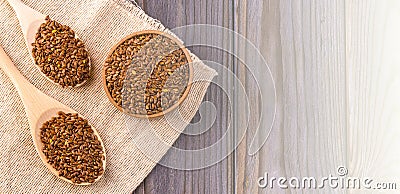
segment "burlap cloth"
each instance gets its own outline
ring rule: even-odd
[[[23,75],[40,90],[79,112],[87,118],[99,132],[105,144],[107,155],[107,169],[102,179],[90,186],[74,186],[59,179],[55,176],[45,167],[35,150],[30,136],[28,123],[22,102],[9,78],[5,76],[4,72],[0,71],[0,175],[0,193],[130,193],[139,185],[168,150],[194,115],[200,104],[211,80],[217,73],[203,64],[193,54],[194,66],[194,82],[188,97],[178,110],[168,115],[168,121],[164,118],[149,121],[145,119],[136,119],[119,112],[108,100],[102,86],[101,75],[102,65],[110,48],[122,38],[136,31],[154,29],[167,31],[163,25],[146,15],[143,11],[127,0],[32,0],[24,0],[25,4],[59,21],[72,27],[86,43],[92,62],[92,79],[82,87],[71,89],[64,89],[51,83],[41,76],[30,58],[15,14],[6,0],[0,0],[0,44],[11,58]]]

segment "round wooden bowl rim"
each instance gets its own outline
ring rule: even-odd
[[[106,80],[106,68],[105,63],[104,61],[102,72],[102,77],[103,87],[110,102],[120,111],[128,115],[133,116],[139,118],[154,118],[163,116],[168,113],[175,109],[185,100],[188,95],[192,85],[193,79],[193,69],[191,56],[186,48],[181,42],[171,35],[165,32],[154,30],[145,30],[143,31],[135,32],[127,36],[121,40],[115,45],[111,48],[108,54],[106,59],[110,57],[113,53],[117,47],[125,41],[133,37],[144,34],[156,34],[164,36],[174,41],[185,54],[189,65],[189,81],[185,91],[181,97],[179,98],[178,102],[173,105],[166,110],[163,111],[155,114],[150,115],[134,114],[124,111],[124,109],[115,102],[111,96],[110,92],[107,87]]]

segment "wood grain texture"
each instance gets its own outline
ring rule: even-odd
[[[255,132],[256,119],[260,114],[259,106],[255,106],[255,109],[252,109],[250,113],[250,118],[249,127],[245,135],[239,145],[235,153],[235,189],[237,193],[255,193],[259,190],[256,182],[258,178],[258,171],[260,166],[259,155],[249,156],[248,153],[248,149]],[[261,1],[236,1],[234,5],[235,6],[234,21],[234,30],[240,34],[244,35],[248,39],[259,47],[261,31],[260,24],[262,9],[258,8],[264,3]],[[246,64],[243,64],[239,59],[235,61],[235,73],[243,84],[245,85],[246,90],[250,103],[259,104],[259,100],[260,98],[256,89],[256,82],[246,68]],[[241,111],[237,111],[236,119],[238,123],[246,121],[247,117],[246,113]],[[238,96],[236,110],[243,110],[242,102],[246,100],[242,97]],[[242,45],[236,44],[236,53],[244,53],[248,50]],[[238,136],[235,138],[243,138]]]
[[[271,176],[281,177],[324,176],[335,172],[336,167],[345,163],[346,111],[345,63],[344,42],[345,37],[344,20],[344,1],[283,1],[262,1],[261,5],[251,1],[238,1],[236,10],[257,10],[248,12],[238,11],[235,15],[237,19],[237,31],[243,34],[257,45],[267,60],[275,79],[277,98],[277,113],[275,123],[270,138],[259,153],[251,157],[245,154],[249,146],[249,141],[238,149],[237,168],[236,174],[238,182],[236,186],[238,193],[270,192],[275,193],[300,193],[305,192],[300,190],[265,189],[259,189],[256,180],[266,172]],[[244,74],[243,81],[249,83],[247,88],[251,94],[253,84],[249,80],[249,73],[238,73]],[[249,131],[247,135],[251,137],[253,132]],[[321,192],[330,193],[327,188]],[[254,95],[251,99],[258,99]]]
[[[399,163],[400,159],[400,129],[400,110],[399,93],[400,80],[399,76],[400,70],[400,36],[400,28],[398,24],[400,17],[400,2],[395,0],[381,1],[346,1],[346,56],[348,85],[348,143],[348,163],[351,176],[366,177],[372,177],[377,182],[397,183],[397,189],[399,189],[400,175]],[[372,190],[368,191],[355,191],[350,193],[377,193]],[[393,190],[381,190],[381,193],[397,193]]]
[[[190,170],[186,171],[173,169],[159,165],[158,164],[151,173],[134,193],[233,193],[233,156],[229,156],[217,164],[200,170]],[[138,1],[137,2],[147,14],[159,20],[167,27],[171,29],[185,25],[196,24],[210,24],[232,28],[232,3],[227,0],[217,1],[194,1],[174,0],[168,1],[148,0]],[[215,85],[211,85],[208,90],[206,95],[203,101],[208,101],[215,105],[218,117],[216,121],[208,131],[198,136],[187,135],[183,135],[177,140],[173,146],[178,148],[187,150],[204,148],[214,143],[222,137],[226,131],[228,123],[228,97]],[[190,50],[203,60],[208,60],[221,64],[230,69],[232,68],[231,56],[217,49],[202,47],[189,47]],[[216,153],[212,156],[204,155],[203,159],[193,158],[185,160],[180,160],[178,155],[168,152],[162,161],[175,162],[183,165],[196,164],[203,164],[210,157],[217,157],[223,153],[222,149],[227,149],[221,146],[221,151]],[[200,115],[195,115],[194,121],[201,120]],[[219,34],[215,34],[215,38],[224,38]],[[189,126],[186,131],[192,130]],[[218,76],[224,76],[220,72]],[[199,34],[200,38],[203,34]]]
[[[380,1],[332,0],[313,1],[309,0],[265,0],[261,1],[235,0],[222,0],[218,1],[204,0],[195,1],[173,0],[168,1],[148,0],[138,0],[139,5],[150,15],[158,19],[169,28],[190,24],[212,24],[224,26],[243,35],[258,47],[270,67],[275,82],[277,101],[277,111],[272,131],[267,142],[257,154],[249,156],[249,146],[256,131],[249,129],[236,151],[223,161],[213,166],[202,170],[186,171],[173,170],[158,165],[134,193],[366,193],[367,191],[325,188],[316,190],[265,188],[258,188],[257,179],[266,172],[271,176],[280,177],[300,177],[314,176],[318,178],[331,174],[336,175],[337,166],[346,166],[351,176],[369,176],[381,181],[396,182],[400,184],[400,172],[398,166],[400,159],[399,100],[400,47],[400,28],[398,24],[400,17],[400,3],[395,0]],[[227,123],[228,111],[223,108],[229,105],[222,93],[216,86],[211,86],[205,98],[216,105],[219,116],[211,129],[202,135],[195,137],[184,135],[180,137],[174,146],[184,149],[197,149],[209,145],[223,135]],[[245,84],[248,97],[252,103],[259,104],[262,100],[255,90],[256,81],[241,62],[229,55],[205,48],[190,48],[201,59],[215,61],[225,65]],[[243,122],[246,116],[239,112],[233,116],[236,123]],[[179,162],[203,162],[194,160],[190,161],[179,161],[169,153],[163,159]],[[256,117],[261,113],[262,109],[254,109],[251,116]],[[250,126],[256,126],[256,119],[251,119]],[[236,45],[238,52],[247,52],[242,48]],[[262,122],[261,127],[267,129],[269,124]],[[240,109],[241,104],[233,104]],[[197,115],[194,120],[201,119]],[[237,103],[242,99],[235,99]]]

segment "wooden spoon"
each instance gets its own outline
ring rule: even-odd
[[[36,61],[33,57],[32,51],[33,47],[32,45],[35,41],[36,34],[38,31],[41,25],[42,24],[46,22],[46,18],[47,16],[29,7],[24,4],[19,0],[8,0],[9,3],[16,13],[18,19],[22,30],[27,47],[33,61]],[[51,82],[55,84],[60,85],[49,78],[43,73],[42,72],[37,65],[35,65],[39,70],[39,72]],[[83,85],[88,80],[85,80],[81,83],[73,87],[78,87]],[[89,59],[88,64],[89,62],[89,71],[90,73],[91,62],[90,57],[88,57]],[[75,38],[79,38],[75,32]]]
[[[11,60],[6,54],[2,47],[0,47],[0,67],[7,75],[11,80],[15,86],[20,96],[25,108],[27,115],[34,144],[39,155],[41,159],[48,169],[55,175],[61,179],[75,185],[88,185],[92,183],[85,183],[77,184],[63,177],[59,176],[57,171],[49,164],[47,162],[46,156],[44,155],[42,150],[43,146],[40,137],[40,129],[43,123],[47,121],[56,116],[59,111],[62,111],[66,113],[77,113],[77,112],[43,93],[36,88],[23,77],[15,66]],[[91,125],[95,135],[96,135],[101,143],[103,150],[105,158],[103,162],[103,167],[105,172],[106,166],[106,155],[103,143],[96,129],[89,123]],[[99,180],[104,173],[95,180],[95,181]],[[80,114],[79,116],[83,118]]]

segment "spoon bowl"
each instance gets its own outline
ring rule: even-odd
[[[46,23],[46,18],[47,16],[31,8],[24,4],[19,0],[8,0],[9,4],[14,10],[16,14],[19,21],[24,38],[30,55],[32,60],[35,61],[32,51],[33,49],[32,43],[35,43],[36,34],[43,23]],[[52,80],[42,72],[38,65],[35,64],[36,67],[43,76],[48,80],[56,85],[60,85]],[[87,79],[74,86],[75,87],[79,87],[86,83]],[[91,62],[90,57],[88,57],[89,73],[91,68]],[[78,35],[75,32],[75,39],[79,39]],[[72,87],[71,85],[66,87]]]
[[[23,77],[10,59],[2,48],[0,46],[0,67],[7,75],[11,80],[15,86],[20,96],[25,108],[27,115],[30,128],[31,135],[36,149],[42,161],[51,172],[58,177],[63,180],[72,184],[79,185],[89,185],[93,183],[83,183],[77,184],[59,175],[57,170],[52,167],[47,161],[46,157],[43,152],[43,147],[40,136],[42,124],[56,116],[59,111],[62,111],[66,113],[78,113],[72,109],[52,98],[43,93],[36,88]],[[99,135],[96,129],[89,123],[93,130],[94,135],[96,135],[98,140],[100,141],[105,158],[103,161],[103,166],[105,172],[106,169],[106,153],[104,148],[104,144]],[[94,180],[95,182],[101,178],[104,173]],[[83,116],[78,114],[80,117],[84,118]]]
[[[58,112],[61,111],[67,113],[77,113],[77,112],[67,107],[60,107],[56,108],[52,108],[45,111],[39,117],[36,123],[36,125],[35,130],[31,131],[32,133],[33,141],[40,157],[43,162],[50,171],[61,179],[72,184],[79,185],[89,185],[93,183],[84,183],[76,184],[62,176],[57,175],[59,172],[55,169],[48,163],[43,151],[43,144],[41,140],[41,130],[42,124],[56,116],[57,116]],[[93,134],[97,136],[99,141],[100,141],[103,148],[103,151],[105,154],[104,145],[97,131],[90,122],[89,124],[93,130]],[[103,166],[105,171],[106,161],[106,156],[104,161],[103,162]],[[100,179],[102,175],[95,179],[95,182],[99,180]],[[84,118],[83,116],[78,113],[80,117]]]

